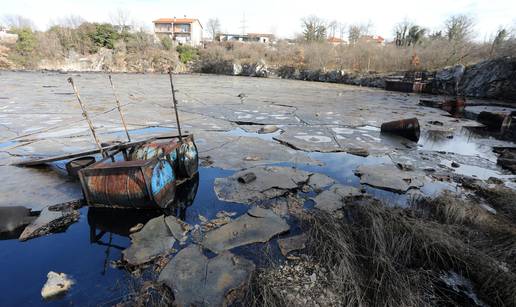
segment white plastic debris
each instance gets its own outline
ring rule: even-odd
[[[44,299],[47,299],[58,295],[67,292],[71,287],[74,283],[66,274],[62,273],[58,273],[51,271],[47,275],[47,281],[41,290],[41,294]]]

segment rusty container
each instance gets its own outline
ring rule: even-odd
[[[503,131],[510,127],[512,122],[512,118],[511,114],[505,113],[495,113],[483,111],[477,116],[477,121],[485,125],[489,129],[495,131]]]
[[[465,109],[466,101],[464,97],[458,97],[449,100],[445,100],[441,106],[441,110],[442,109],[448,112],[453,115],[458,115],[463,113]]]
[[[404,92],[408,93],[413,92],[414,82],[397,80],[386,80],[385,83],[385,89],[389,91],[393,91]]]
[[[408,139],[415,142],[418,142],[420,135],[420,126],[417,118],[411,118],[409,119],[405,119],[383,123],[381,126],[381,132],[384,133],[394,134]]]
[[[135,160],[150,159],[157,156],[163,155],[171,162],[177,175],[178,179],[186,179],[190,178],[198,172],[198,151],[194,141],[193,135],[188,135],[182,138],[182,144],[177,139],[172,142],[166,139],[158,139],[152,142],[141,145],[134,150],[131,155],[131,160]]]
[[[179,177],[184,179],[188,178],[192,178],[198,171],[198,150],[192,137],[189,139],[185,139],[177,150],[176,169]]]
[[[84,195],[89,205],[98,206],[137,208],[167,207],[174,199],[176,187],[176,175],[171,163],[162,156],[146,160],[122,161],[111,162],[110,160],[98,162],[80,171],[79,174]]]
[[[423,82],[414,82],[413,85],[413,92],[416,93],[421,93],[425,92],[425,90],[426,84]]]

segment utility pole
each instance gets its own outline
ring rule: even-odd
[[[245,11],[243,14],[243,20],[242,18],[241,23],[242,35],[246,35],[246,20]]]

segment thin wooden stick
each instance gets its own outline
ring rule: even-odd
[[[131,140],[126,124],[125,119],[122,112],[120,102],[118,97],[113,83],[111,74],[109,74],[108,77],[112,88],[116,103],[121,119],[122,123],[124,128],[129,142],[131,142]]]
[[[97,137],[95,130],[91,121],[83,104],[79,94],[78,90],[75,85],[73,80],[70,76],[67,81],[71,84],[74,91],[77,99],[81,107],[82,111],[82,115],[86,120],[92,133],[94,139],[103,157],[105,157],[105,154],[103,149]]]
[[[173,83],[172,71],[171,67],[169,70],[169,74],[171,87],[173,102],[175,113],[177,126],[180,143],[182,143],[182,135],[180,125],[179,117],[177,107],[177,101],[175,95],[175,91]]]

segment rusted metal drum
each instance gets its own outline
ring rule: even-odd
[[[91,157],[87,156],[89,157],[83,157],[74,159],[66,163],[66,169],[70,177],[77,178],[79,170],[80,170],[86,167],[95,163],[96,161],[95,157]]]
[[[146,208],[166,207],[173,201],[176,188],[176,175],[170,162],[164,159],[154,158],[150,160],[123,161],[98,163],[80,171],[79,174],[83,190],[88,204],[95,205],[113,207]]]
[[[485,125],[489,129],[495,131],[502,131],[510,127],[512,122],[512,118],[511,114],[505,113],[495,113],[483,111],[477,116],[477,121]]]
[[[148,160],[159,156],[173,154],[171,155],[176,155],[176,149],[178,146],[177,140],[155,140],[155,141],[144,144],[138,147],[132,152],[130,160]]]
[[[408,93],[413,92],[413,88],[414,86],[413,82],[408,81],[396,80],[386,80],[385,83],[385,89],[389,91],[395,91],[404,92]]]
[[[459,115],[463,113],[465,109],[466,101],[464,97],[456,97],[456,98],[449,100],[445,100],[441,106],[442,109],[448,112],[453,115]]]
[[[381,133],[388,133],[398,135],[406,138],[415,142],[418,142],[420,135],[420,127],[417,118],[413,118],[409,119],[406,119],[388,122],[381,125]]]
[[[192,138],[188,140],[184,140],[178,149],[177,158],[177,171],[180,178],[190,178],[197,173],[198,169],[198,152],[197,148]]]

